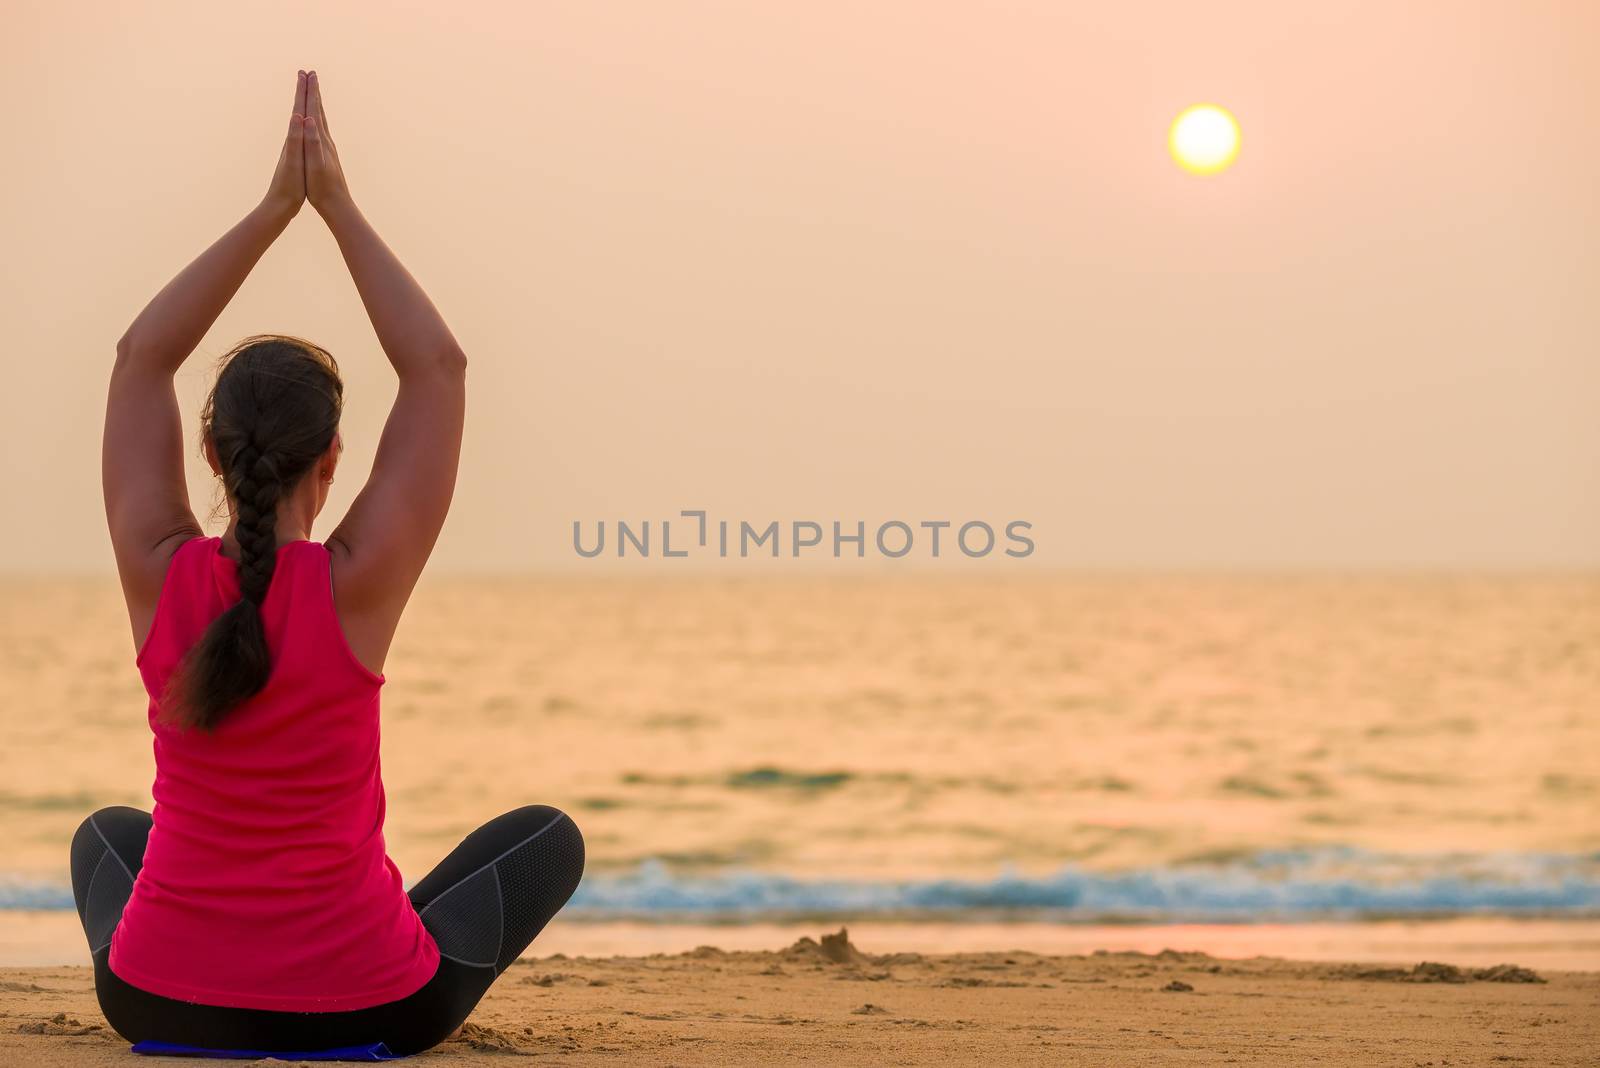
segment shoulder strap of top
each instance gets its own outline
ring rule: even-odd
[[[175,551],[169,561],[150,626],[135,658],[136,665],[142,665],[148,656],[163,647],[174,616],[185,618],[192,614],[196,591],[211,584],[211,563],[221,539],[197,536],[184,541]]]
[[[350,645],[338,612],[334,586],[333,555],[324,542],[298,545],[304,562],[300,564],[308,590],[314,584],[316,588],[315,597],[326,606],[325,616],[331,644],[336,647],[339,658],[347,662],[368,682],[381,686],[385,680],[384,676],[371,670],[356,655]]]

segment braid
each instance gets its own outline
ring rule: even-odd
[[[231,493],[236,503],[236,538],[240,547],[239,583],[243,599],[258,607],[264,601],[276,564],[276,530],[277,506],[283,487],[277,464],[270,453],[260,450],[252,440],[247,440],[236,454],[230,467]]]

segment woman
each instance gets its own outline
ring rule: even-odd
[[[98,997],[110,1025],[128,1040],[201,1049],[406,1055],[444,1040],[573,893],[583,869],[583,840],[570,819],[550,807],[530,806],[505,814],[473,833],[407,895],[383,839],[384,795],[379,769],[379,690],[390,641],[447,514],[456,474],[464,413],[464,355],[429,299],[355,208],[326,123],[316,73],[300,73],[286,142],[264,201],[158,293],[122,337],[111,378],[104,439],[103,482],[109,527],[149,703],[156,766],[154,814],[119,807],[96,812],[80,827],[70,850],[74,892],[93,956]],[[308,540],[339,463],[342,387],[333,357],[310,343],[276,336],[247,338],[224,361],[202,416],[205,456],[226,489],[230,521],[221,538],[205,538],[188,506],[174,374],[306,199],[330,227],[399,383],[369,480],[325,544]]]

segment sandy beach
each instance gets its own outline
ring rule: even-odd
[[[730,952],[707,946],[685,954],[594,958],[558,955],[520,960],[501,977],[457,1039],[423,1056],[430,1065],[482,1063],[506,1055],[557,1058],[564,1064],[637,1063],[696,1065],[806,1061],[848,1065],[946,1063],[1089,1065],[1274,1065],[1325,1062],[1349,1065],[1592,1065],[1600,1040],[1600,974],[1417,962],[1412,967],[1300,962],[1262,957],[1238,961],[1179,951],[1049,956],[1020,951],[938,955],[870,951],[837,934],[803,938],[782,950]],[[104,1027],[86,968],[0,969],[0,1063],[46,1066],[127,1064],[127,1045]]]

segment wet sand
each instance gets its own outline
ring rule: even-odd
[[[1100,949],[1152,953],[1168,947],[1229,958],[1273,956],[1311,962],[1356,961],[1392,964],[1443,959],[1464,966],[1488,966],[1510,959],[1540,971],[1600,971],[1600,918],[1515,918],[1490,915],[1432,919],[1231,924],[1003,922],[848,921],[858,943],[935,955],[1027,949],[1048,956],[1083,955]],[[665,923],[630,921],[587,922],[561,915],[539,937],[530,950],[536,956],[602,957],[684,953],[704,944],[748,952],[786,945],[815,930],[821,922]],[[80,920],[73,909],[38,911],[0,911],[0,966],[31,968],[89,963]]]
[[[1275,1065],[1321,1061],[1357,1065],[1590,1065],[1600,1042],[1600,974],[1429,965],[1385,966],[1297,962],[1271,958],[1232,960],[1178,951],[1052,956],[1023,952],[957,954],[869,953],[836,936],[800,940],[785,950],[732,952],[706,947],[679,955],[591,958],[558,955],[519,961],[500,979],[457,1039],[423,1056],[428,1064],[480,1063],[511,1055],[559,1058],[563,1064],[642,1063],[686,1065],[764,1063],[789,1059],[847,1065],[895,1063]],[[97,1011],[87,968],[0,969],[0,1063],[53,1066],[129,1064],[126,1043],[108,1031]]]

